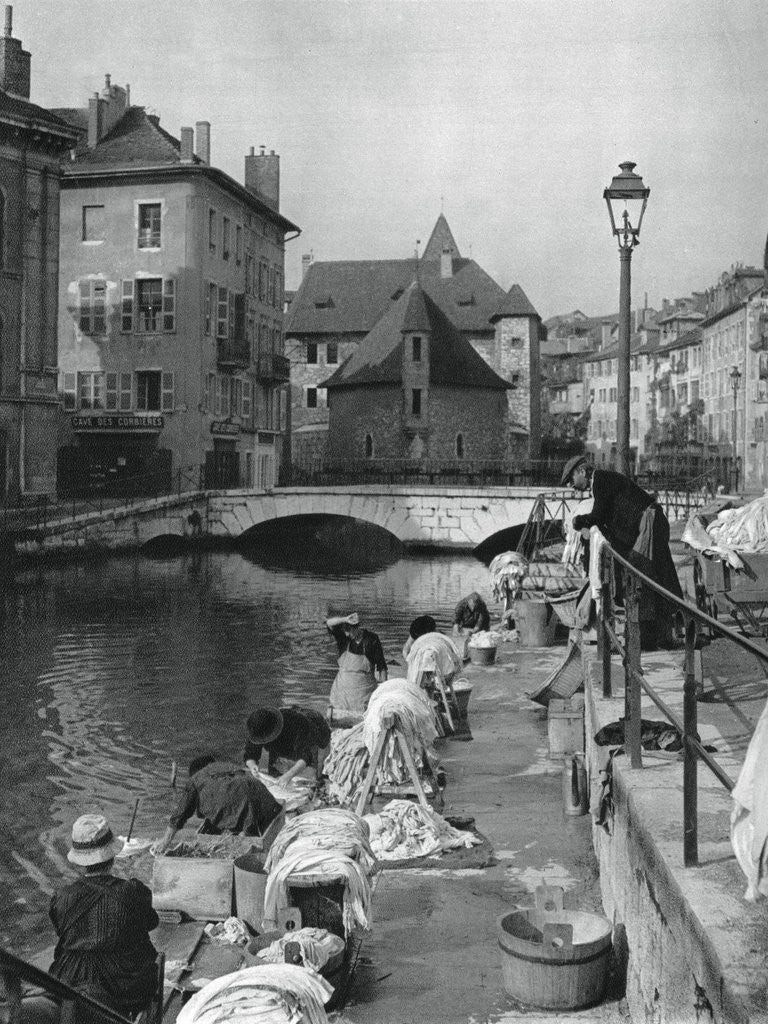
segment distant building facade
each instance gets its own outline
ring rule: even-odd
[[[31,56],[12,35],[12,8],[6,7],[5,31],[0,40],[0,503],[15,503],[36,495],[56,493],[56,451],[52,440],[57,434],[60,408],[57,390],[57,331],[60,159],[75,143],[75,134],[63,120],[29,101]]]
[[[436,469],[459,462],[501,462],[506,455],[508,410],[506,396],[510,384],[490,368],[417,282],[412,283],[339,369],[321,383],[330,397],[327,460],[330,466],[348,467],[406,462],[430,465]]]
[[[245,186],[210,164],[210,125],[203,121],[181,131],[180,141],[161,128],[159,118],[130,103],[129,93],[108,79],[104,90],[90,99],[88,110],[60,110],[59,115],[81,130],[77,157],[64,167],[61,210],[61,260],[59,322],[59,385],[67,421],[59,442],[59,482],[70,491],[100,483],[107,489],[147,478],[164,486],[180,475],[201,475],[207,487],[274,486],[279,471],[286,420],[289,367],[282,348],[284,237],[299,230],[279,212],[279,157],[262,152],[245,156]]]
[[[291,301],[286,321],[286,351],[291,361],[291,404],[293,459],[298,469],[319,464],[330,453],[328,397],[324,382],[356,349],[417,277],[420,287],[438,306],[454,326],[495,372],[508,382],[507,457],[518,461],[536,456],[540,430],[540,394],[538,366],[541,323],[538,314],[517,284],[507,293],[471,259],[462,258],[445,217],[441,213],[420,259],[322,262],[303,257],[303,281]]]

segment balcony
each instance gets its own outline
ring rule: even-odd
[[[276,382],[283,383],[289,381],[290,377],[290,362],[287,356],[269,353],[263,353],[258,355],[257,370],[257,375],[258,379],[264,382]]]
[[[230,367],[245,368],[250,365],[250,347],[247,339],[221,339],[217,340],[217,364],[222,367]]]

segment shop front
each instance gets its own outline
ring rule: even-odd
[[[172,452],[159,447],[159,436],[165,423],[162,415],[93,414],[73,416],[70,422],[77,443],[58,449],[58,491],[61,496],[87,496],[95,494],[117,496],[150,495],[172,490]]]

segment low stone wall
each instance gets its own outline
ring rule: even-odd
[[[764,912],[743,902],[744,883],[734,863],[728,835],[730,796],[703,768],[699,775],[700,867],[685,868],[682,861],[682,762],[644,754],[644,769],[633,771],[622,754],[613,759],[612,812],[608,817],[609,831],[594,822],[593,839],[599,863],[604,909],[614,924],[614,945],[626,971],[627,1000],[634,1024],[743,1024],[767,1020],[765,953],[767,949]],[[591,806],[594,821],[601,797],[601,773],[607,760],[607,748],[596,744],[593,738],[602,727],[624,716],[623,668],[617,663],[613,665],[613,698],[602,698],[601,666],[593,646],[583,648],[586,687],[585,714],[586,753],[591,787]],[[682,692],[681,654],[666,654],[671,682]],[[645,705],[642,717],[662,718]],[[725,764],[727,757],[717,757],[731,774],[739,765]],[[671,703],[672,686],[663,698]]]

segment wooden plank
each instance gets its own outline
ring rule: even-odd
[[[404,736],[399,728],[396,728],[396,738],[399,745],[410,776],[413,784],[416,790],[419,801],[424,808],[431,811],[431,809],[425,794],[415,764],[412,753]]]
[[[357,816],[362,816],[370,794],[373,783],[387,738],[389,733],[389,729],[382,728],[377,738],[375,747],[370,759],[368,771],[361,791],[356,810]]]

